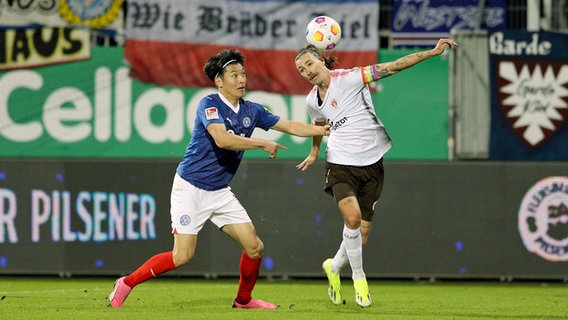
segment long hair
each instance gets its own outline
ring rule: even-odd
[[[236,49],[224,49],[215,55],[208,58],[204,66],[204,72],[209,79],[213,81],[217,76],[223,75],[226,66],[234,63],[238,63],[244,66],[245,58],[243,53]]]
[[[327,51],[318,49],[314,46],[309,44],[303,48],[298,51],[295,57],[295,60],[306,53],[310,53],[315,57],[319,59],[323,59],[326,67],[331,70],[335,68],[338,64],[338,59],[334,51]]]

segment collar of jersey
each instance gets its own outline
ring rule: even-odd
[[[235,108],[220,92],[218,93],[222,101],[230,108],[236,113],[238,113],[240,109],[240,101],[239,99],[238,104]]]

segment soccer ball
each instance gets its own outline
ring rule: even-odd
[[[335,48],[338,44],[341,38],[341,28],[339,24],[332,18],[328,16],[319,16],[310,21],[306,28],[306,39],[308,43],[315,46],[316,48],[324,50],[331,50]]]

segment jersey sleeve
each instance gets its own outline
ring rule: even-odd
[[[306,97],[306,107],[307,111],[309,114],[311,119],[311,123],[314,124],[316,120],[327,120],[325,116],[321,113],[317,106],[317,88],[315,85]]]
[[[260,128],[266,131],[267,131],[273,126],[280,120],[280,116],[276,115],[275,115],[269,110],[265,107],[259,104],[255,103],[254,104],[257,109],[257,111],[258,121],[256,127]]]
[[[202,123],[205,128],[212,123],[225,123],[219,109],[214,103],[213,99],[207,97],[207,98],[201,100],[198,106],[196,113],[197,119]]]
[[[348,70],[350,71],[346,73],[345,73],[343,77],[343,81],[345,81],[348,85],[356,87],[362,86],[369,82],[366,82],[365,73],[365,67],[356,67]]]
[[[314,106],[308,103],[307,106],[307,110],[310,116],[312,125],[313,123],[314,125],[316,121],[321,120],[327,121],[326,117]]]

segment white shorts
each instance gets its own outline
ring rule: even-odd
[[[174,179],[171,194],[171,219],[172,233],[197,235],[208,219],[219,228],[229,224],[235,224],[252,222],[246,211],[229,187],[213,191],[209,191],[198,188],[183,179],[176,173]]]

